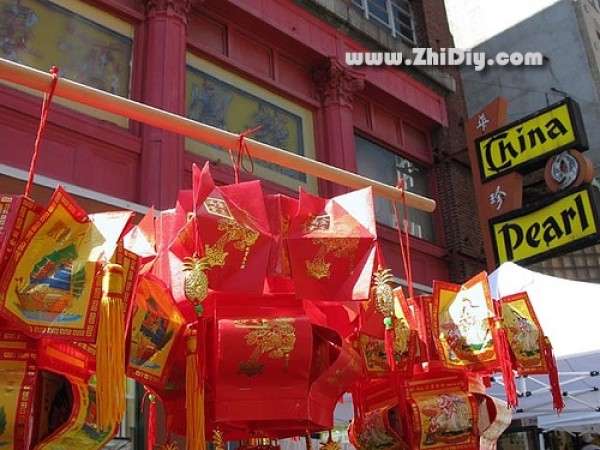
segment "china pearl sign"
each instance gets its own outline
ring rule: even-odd
[[[581,153],[589,148],[578,104],[574,100],[567,98],[514,122],[508,123],[508,104],[503,98],[497,98],[467,122],[467,139],[487,263],[491,271],[501,263],[509,261],[524,263],[535,262],[597,243],[599,236],[598,189],[590,184],[594,177],[593,163]],[[546,193],[538,185],[534,191],[538,195],[524,197],[525,175],[531,175],[530,182],[540,177],[539,170],[545,171],[541,176],[546,183]]]
[[[567,99],[561,102],[537,112],[525,118],[509,124],[483,136],[476,140],[475,145],[478,159],[482,182],[486,182],[511,171],[526,171],[535,166],[543,165],[548,158],[566,149],[587,149],[587,139],[583,128],[580,111],[576,102]]]

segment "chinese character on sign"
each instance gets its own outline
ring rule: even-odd
[[[495,210],[500,210],[502,207],[505,198],[507,194],[503,191],[501,190],[499,184],[496,189],[489,197],[489,201],[491,205],[497,205]]]
[[[477,124],[476,129],[480,130],[482,134],[486,132],[487,126],[490,122],[490,119],[484,114],[486,113],[483,113],[479,115]]]

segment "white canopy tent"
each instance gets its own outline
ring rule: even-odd
[[[600,430],[600,284],[572,281],[542,274],[519,266],[513,263],[504,263],[488,276],[493,298],[497,299],[512,294],[526,291],[545,334],[551,341],[557,361],[560,382],[566,409],[559,415],[554,411],[547,375],[520,377],[516,380],[520,406],[515,411],[514,418],[537,417],[539,427],[545,429],[563,429],[571,431]],[[504,398],[504,388],[499,375],[488,394]]]

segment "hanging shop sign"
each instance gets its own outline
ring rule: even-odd
[[[587,150],[588,146],[580,111],[578,104],[571,99],[566,99],[522,119],[511,123],[481,137],[475,140],[475,149],[479,165],[481,181],[483,183],[510,172],[514,171],[525,172],[543,166],[549,157],[568,149]]]
[[[562,253],[579,249],[596,242],[600,236],[599,228],[600,220],[598,213],[600,197],[600,193],[597,187],[588,185],[558,197],[553,197],[552,202],[547,202],[518,210],[495,218],[490,221],[490,232],[497,265],[509,261],[527,263],[541,260]]]

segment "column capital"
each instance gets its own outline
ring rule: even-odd
[[[149,15],[153,13],[165,13],[169,15],[176,15],[186,19],[193,6],[203,3],[206,0],[142,0],[145,7],[146,14]]]
[[[313,73],[313,78],[319,95],[323,105],[327,106],[331,104],[336,104],[352,108],[353,97],[354,93],[363,89],[365,74],[348,68],[347,66],[342,65],[338,59],[330,57],[322,68],[316,69]]]

